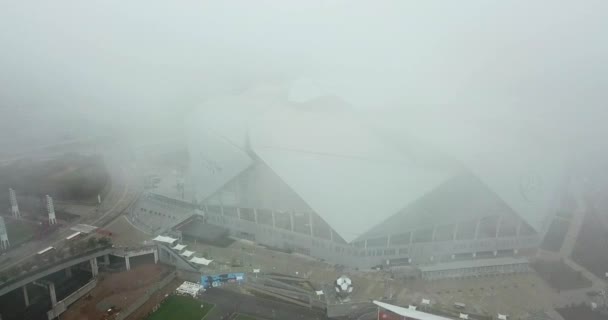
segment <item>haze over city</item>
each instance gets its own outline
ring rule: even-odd
[[[21,133],[10,135],[13,143],[20,144],[19,138],[38,139],[35,129],[15,121],[33,119],[45,136],[59,127],[67,134],[118,127],[129,132],[166,124],[167,117],[179,128],[183,113],[199,106],[212,97],[241,92],[269,82],[287,86],[290,82],[302,78],[312,79],[329,93],[343,98],[357,108],[404,119],[420,116],[433,134],[469,126],[481,126],[489,123],[514,124],[548,132],[558,140],[587,140],[605,133],[602,119],[606,117],[605,94],[608,45],[604,40],[606,25],[604,1],[584,1],[580,3],[467,1],[458,3],[398,1],[315,1],[284,3],[273,1],[194,1],[178,3],[137,2],[123,3],[113,1],[92,4],[70,1],[61,3],[3,3],[2,8],[1,94],[3,107],[13,117],[3,117],[3,131]]]
[[[106,318],[163,320],[183,316],[179,310],[196,309],[194,319],[283,319],[299,313],[304,319],[452,319],[464,314],[476,319],[605,319],[608,314],[606,298],[608,207],[608,125],[608,2],[599,0],[571,1],[356,1],[336,0],[290,1],[106,1],[93,3],[78,1],[0,2],[0,315],[2,319]],[[125,292],[121,302],[114,292]]]

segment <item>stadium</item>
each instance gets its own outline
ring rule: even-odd
[[[195,202],[205,214],[207,223],[228,229],[231,236],[250,240],[271,248],[308,255],[334,263],[363,268],[409,265],[477,258],[510,257],[535,252],[558,209],[565,184],[565,158],[557,154],[533,146],[534,138],[526,139],[532,146],[515,145],[480,134],[475,137],[475,152],[470,148],[461,153],[432,149],[414,136],[398,139],[366,122],[346,102],[331,96],[321,96],[302,102],[295,102],[267,92],[223,99],[202,110],[192,120],[189,147]]]

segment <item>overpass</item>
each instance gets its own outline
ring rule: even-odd
[[[115,250],[110,247],[108,248],[102,248],[92,251],[86,252],[80,255],[69,257],[52,264],[53,265],[46,266],[23,275],[18,276],[11,280],[4,283],[0,284],[0,296],[4,295],[11,291],[15,290],[29,283],[31,283],[51,274],[71,267],[78,264],[88,261],[91,263],[93,276],[96,277],[98,270],[96,258],[110,254]]]
[[[126,271],[130,270],[130,258],[133,257],[149,254],[154,254],[154,261],[155,265],[158,262],[159,258],[158,254],[158,250],[156,246],[147,246],[149,247],[131,248],[116,248],[112,253],[113,256],[122,257],[125,259]]]
[[[98,265],[98,257],[104,257],[105,264],[109,264],[109,256],[112,255],[125,258],[127,270],[130,269],[128,258],[148,254],[154,254],[154,263],[158,263],[158,249],[155,245],[146,247],[130,248],[122,248],[108,247],[98,248],[78,255],[72,256],[21,275],[4,283],[0,284],[0,296],[21,288],[26,307],[30,306],[27,285],[31,283],[38,286],[47,288],[51,302],[52,309],[47,312],[48,319],[54,319],[67,310],[68,306],[92,290],[97,285]],[[83,268],[92,272],[92,279],[87,283],[58,302],[55,290],[55,283],[44,277],[50,276],[60,271],[65,270],[66,276],[71,277],[73,267],[77,266],[86,262],[90,263]]]

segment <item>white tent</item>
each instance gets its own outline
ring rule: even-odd
[[[172,248],[173,250],[180,251],[187,247],[187,245],[179,244],[178,244],[173,247]]]
[[[196,296],[201,289],[203,289],[203,287],[199,284],[191,282],[185,281],[176,289],[177,294],[178,293],[191,295],[192,297],[196,297]]]
[[[177,241],[178,240],[167,236],[160,236],[160,235],[156,237],[152,240],[156,241],[169,244],[171,245]]]
[[[181,255],[188,258],[192,256],[194,253],[195,252],[191,251],[186,250],[179,255]]]
[[[193,263],[207,266],[214,260],[210,260],[203,258],[194,257],[189,260],[189,261]]]

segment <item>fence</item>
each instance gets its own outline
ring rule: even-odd
[[[150,299],[156,292],[164,287],[176,278],[176,272],[172,271],[171,273],[157,283],[139,298],[132,304],[128,307],[122,310],[116,318],[118,320],[123,320],[127,319],[130,315],[138,309]]]

